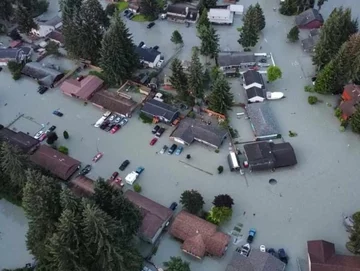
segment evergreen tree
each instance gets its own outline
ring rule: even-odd
[[[212,92],[209,97],[209,105],[210,109],[218,113],[227,115],[226,114],[228,109],[230,111],[233,104],[233,95],[230,90],[231,90],[229,83],[228,83],[223,75],[219,75],[214,82],[212,86]]]
[[[178,44],[183,44],[183,40],[181,35],[178,30],[174,30],[173,34],[172,32],[171,40],[173,43],[177,45]]]
[[[133,42],[132,37],[128,29],[122,20],[120,16],[113,16],[111,26],[105,34],[102,42],[100,65],[107,77],[109,81],[115,84],[120,85],[127,79],[131,77],[132,73],[137,69],[139,61],[137,55],[134,50],[135,46]]]
[[[315,82],[314,89],[315,92],[323,94],[329,94],[335,92],[335,89],[338,81],[338,77],[337,77],[339,70],[337,67],[337,65],[334,61],[330,61],[318,74]]]
[[[169,78],[171,84],[176,90],[181,99],[184,100],[188,95],[188,82],[187,77],[183,69],[182,63],[179,59],[175,58],[172,62],[171,67],[172,74]]]
[[[249,49],[250,47],[254,47],[258,41],[259,38],[258,33],[259,27],[258,23],[256,19],[256,12],[255,8],[251,5],[250,5],[243,19],[243,27],[241,28],[240,35],[238,42],[244,49]]]
[[[215,30],[211,25],[208,27],[204,26],[206,25],[201,25],[199,29],[200,33],[201,45],[200,51],[202,55],[212,58],[217,58],[219,50],[219,37]]]
[[[190,271],[190,263],[182,260],[181,257],[170,257],[170,260],[166,262],[164,262],[164,266],[166,267],[166,271]]]
[[[213,202],[212,202],[215,207],[226,207],[231,209],[234,204],[234,202],[232,198],[227,194],[221,194],[217,196],[215,196],[215,197]]]
[[[356,111],[351,117],[350,122],[351,127],[353,132],[360,134],[360,110],[358,107]],[[360,246],[358,245],[357,247],[359,248]]]
[[[297,0],[286,0],[282,2],[281,1],[281,5],[279,10],[280,14],[288,16],[291,16],[296,14],[298,9],[297,6]]]
[[[22,33],[27,34],[33,29],[38,29],[38,26],[34,21],[32,17],[32,14],[23,6],[19,4],[16,9],[15,12],[15,17],[18,24],[18,30]]]
[[[200,0],[200,2],[198,8],[198,10],[199,8],[201,15],[205,8],[207,11],[208,9],[216,7],[217,3],[217,0]]]
[[[48,143],[46,144],[52,145],[58,138],[57,134],[55,133],[57,132],[51,132],[49,133],[48,133],[46,142]]]
[[[0,19],[4,20],[9,21],[14,13],[13,5],[11,0],[4,0],[0,1]]]
[[[180,202],[187,211],[193,214],[197,214],[202,210],[203,206],[205,203],[202,196],[198,191],[194,190],[187,190],[182,193],[180,198]]]
[[[299,30],[297,26],[293,26],[295,27],[292,27],[287,35],[288,40],[291,42],[295,42],[299,40]]]
[[[204,92],[204,76],[203,67],[200,61],[199,56],[199,50],[198,49],[194,50],[193,51],[191,62],[189,69],[189,76],[188,81],[189,85],[189,89],[196,98],[203,98]]]
[[[315,53],[313,57],[313,63],[321,70],[336,54],[342,45],[349,37],[351,35],[357,32],[358,25],[357,20],[352,20],[351,15],[351,10],[340,7],[333,10],[329,17],[325,22],[321,30],[319,40],[315,47]]]
[[[157,0],[141,0],[140,5],[141,13],[145,16],[150,20],[156,20],[160,11],[160,8]]]
[[[263,11],[259,3],[257,3],[254,7],[254,11],[256,23],[258,27],[258,31],[260,31],[264,29],[266,25],[265,18]]]
[[[201,26],[205,26],[207,28],[211,26],[210,22],[208,18],[208,12],[206,8],[204,8],[203,7],[202,12],[199,19],[197,24],[197,28],[200,35],[200,30]]]

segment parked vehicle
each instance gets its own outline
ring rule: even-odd
[[[123,118],[119,116],[115,118],[114,122],[116,123],[120,123],[120,122],[122,119]]]
[[[235,251],[246,257],[248,257],[250,253],[251,249],[250,244],[248,243],[246,244],[245,244],[241,247],[236,248],[236,250]]]
[[[92,168],[92,166],[90,165],[86,165],[79,173],[80,176],[84,176],[90,172]]]
[[[136,170],[135,172],[139,175],[146,169],[143,167],[139,166]]]
[[[141,48],[146,44],[142,41],[141,41],[138,46],[139,47]]]
[[[40,136],[39,141],[41,142],[45,140],[47,136],[47,133],[46,132],[44,133]]]
[[[157,45],[152,48],[157,51],[159,49],[159,45],[158,47]]]
[[[104,130],[109,124],[109,123],[110,122],[106,121],[104,122],[100,125],[100,129]]]
[[[150,141],[150,145],[152,146],[156,143],[158,139],[156,137],[154,138]]]
[[[168,150],[168,154],[173,154],[177,147],[176,143],[175,145],[174,143]]]
[[[262,252],[266,252],[266,248],[265,245],[260,245],[260,251]]]
[[[131,184],[129,185],[133,185],[133,184],[136,180],[139,175],[139,174],[134,171],[132,171],[132,172],[128,174],[125,178],[126,183]]]
[[[56,129],[56,125],[55,127],[54,125],[50,127],[46,132],[46,133],[54,131]]]
[[[121,165],[119,168],[121,171],[125,170],[126,168],[130,163],[130,161],[129,160],[125,160]]]
[[[152,28],[155,24],[155,22],[152,22],[148,24],[147,27],[148,29]]]
[[[354,229],[354,223],[355,225],[354,221],[353,216],[345,216],[343,219],[343,223],[346,228],[346,229],[348,232],[352,232]]]
[[[176,202],[173,202],[170,206],[169,208],[174,211],[175,211],[178,205]]]
[[[124,126],[128,123],[128,119],[126,118],[125,118],[124,119],[123,118],[119,124],[122,126]]]
[[[123,14],[125,15],[123,16],[127,16],[129,14],[130,10],[126,9]]]
[[[37,132],[34,137],[35,139],[39,139],[44,133],[44,132],[45,131],[41,130]]]
[[[167,144],[166,146],[165,144],[161,150],[160,149],[160,154],[164,154],[168,148]]]
[[[111,115],[108,120],[110,122],[114,121],[114,120],[116,116],[117,115]]]
[[[114,124],[110,124],[106,127],[105,128],[104,130],[108,132],[115,126]]]
[[[268,253],[277,258],[278,258],[278,256],[274,248],[269,248],[267,251]]]
[[[152,129],[152,133],[154,134],[158,133],[156,132],[161,128],[159,127],[161,126],[157,125]]]
[[[116,124],[110,131],[111,134],[113,134],[117,132],[120,128],[121,127],[120,124]]]
[[[105,117],[106,117],[110,116],[112,112],[111,111],[107,111],[102,115]]]
[[[285,93],[279,92],[266,92],[266,96],[267,100],[277,100],[281,99],[285,97],[284,94]]]
[[[156,132],[156,136],[161,137],[161,135],[165,132],[165,128],[163,127],[162,127]]]
[[[98,128],[99,127],[103,124],[107,117],[108,116],[102,116],[94,125],[94,127]]]
[[[254,238],[256,234],[256,229],[252,228],[249,230],[249,234],[248,236],[247,241],[250,245],[252,243]]]
[[[278,256],[281,261],[286,264],[288,263],[288,257],[284,249],[282,248],[278,250]]]
[[[93,157],[92,161],[96,163],[96,162],[102,158],[103,155],[104,154],[100,152],[98,153]]]
[[[55,110],[53,112],[54,115],[61,117],[63,116],[63,113],[59,112],[61,111]]]
[[[134,13],[130,13],[128,16],[128,17],[130,20],[136,15]]]
[[[184,147],[180,146],[176,149],[175,154],[176,155],[180,155],[183,150],[183,148]]]
[[[120,174],[116,171],[111,175],[110,180],[115,180],[115,178]]]
[[[44,94],[48,89],[48,87],[44,86],[39,86],[38,91],[39,94]]]

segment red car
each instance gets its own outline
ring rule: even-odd
[[[120,186],[121,188],[124,187],[124,183],[122,182],[122,178],[119,176],[115,178],[114,182]]]
[[[102,158],[103,155],[104,154],[100,152],[94,156],[92,160],[93,162],[97,162],[98,160]]]
[[[118,124],[114,126],[110,131],[111,134],[113,134],[117,132],[120,128],[121,126]]]
[[[115,179],[119,174],[117,171],[115,171],[110,178],[111,181]]]
[[[44,133],[40,136],[39,141],[41,142],[45,140],[47,136],[47,133]]]
[[[152,146],[156,143],[158,139],[157,138],[153,138],[150,142],[151,147]]]

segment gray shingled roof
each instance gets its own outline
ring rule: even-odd
[[[303,26],[305,26],[311,22],[316,20],[322,22],[324,22],[322,15],[320,14],[318,10],[314,9],[309,9],[296,16],[295,21],[296,25],[300,27]]]
[[[286,142],[282,143],[278,143],[278,144],[271,143],[271,148],[272,152],[275,157],[275,166],[276,168],[289,166],[296,165],[297,161],[295,153],[293,148],[290,143]]]
[[[135,52],[139,57],[139,59],[148,62],[154,62],[154,61],[159,54],[161,54],[159,51],[148,48],[135,47]]]
[[[63,77],[64,75],[63,73],[57,70],[44,66],[41,64],[37,62],[29,62],[28,64],[27,62],[22,71],[23,74],[38,80],[42,85],[50,86]]]
[[[62,22],[62,18],[57,15],[56,16],[44,22],[38,22],[39,25],[44,25],[56,27],[55,26]]]
[[[174,131],[170,137],[176,137],[181,139],[187,143],[187,144],[191,144],[194,140],[200,140],[210,144],[214,146],[219,147],[222,143],[224,138],[227,134],[227,131],[219,127],[215,127],[210,125],[205,124],[195,119],[185,118],[180,123]]]
[[[253,88],[246,89],[246,93],[249,100],[250,99],[256,97],[258,97],[265,98],[266,96],[264,89],[262,89],[255,87],[251,87]]]
[[[175,108],[168,104],[152,99],[147,102],[146,102],[141,110],[143,112],[149,115],[154,116],[160,116],[165,118],[168,120],[172,121],[174,117],[179,111]]]
[[[19,48],[0,48],[0,59],[9,59],[13,61],[19,61],[26,57],[30,54],[31,50],[31,48],[29,47],[21,47]]]
[[[301,41],[302,46],[305,51],[313,51],[319,39],[319,36],[313,36],[302,40]]]
[[[272,135],[280,135],[279,129],[276,121],[272,112],[270,108],[269,103],[265,102],[266,103],[258,103],[248,104],[246,107],[247,112],[251,122],[254,133],[256,137],[262,137]]]
[[[256,59],[253,53],[245,52],[220,52],[218,55],[218,63],[220,67],[233,66],[250,63],[256,63]]]
[[[265,252],[260,252],[259,250],[253,249],[248,257],[246,257],[235,251],[232,258],[231,262],[227,265],[226,271],[281,271],[285,270],[285,264],[270,254]]]
[[[264,81],[262,75],[258,72],[254,70],[247,70],[247,71],[243,73],[244,82],[247,86],[252,84],[255,83],[262,84],[260,85],[264,86]]]

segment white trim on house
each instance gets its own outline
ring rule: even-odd
[[[254,96],[256,97],[253,97],[247,100],[250,102],[253,103],[259,102],[263,102],[265,99],[265,98],[258,96]]]
[[[244,85],[242,86],[246,89],[253,88],[251,87],[256,87],[260,89],[264,86],[263,85],[255,82],[256,83],[253,83],[249,85],[242,84]]]
[[[232,12],[228,9],[210,9],[208,14],[208,18],[210,22],[210,23],[219,24],[224,24],[231,25],[233,22],[233,12]]]
[[[155,68],[157,64],[160,60],[161,56],[161,54],[158,54],[153,62],[149,62],[145,61],[143,62],[145,63],[151,68]]]

